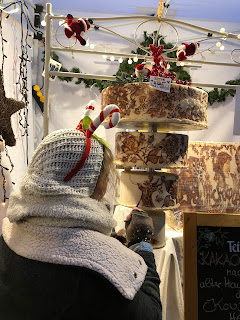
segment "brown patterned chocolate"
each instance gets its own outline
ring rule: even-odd
[[[174,170],[174,172],[179,174],[179,191],[178,195],[179,199],[180,207],[183,211],[198,211],[221,212],[225,212],[240,213],[240,143],[222,143],[200,142],[189,142],[188,153],[188,160],[189,168]]]
[[[179,134],[144,132],[119,132],[116,134],[115,153],[115,164],[122,167],[134,167],[158,169],[165,168],[178,168],[187,166],[187,158],[188,136]]]
[[[121,117],[119,125],[120,127],[141,129],[146,127],[150,124],[157,123],[159,128],[170,130],[194,130],[207,128],[207,112],[208,94],[204,91],[200,89],[190,87],[185,85],[175,84],[171,84],[170,93],[167,93],[151,88],[147,82],[142,83],[130,83],[109,87],[102,91],[102,109],[109,104],[116,104],[120,109]]]
[[[120,193],[119,204],[129,207],[136,206],[139,202],[139,207],[145,210],[149,209],[153,210],[163,208],[161,209],[172,208],[177,207],[177,194],[178,190],[177,183],[178,176],[174,174],[163,172],[148,172],[136,170],[121,172],[120,187]]]

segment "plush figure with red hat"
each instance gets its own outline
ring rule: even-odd
[[[68,27],[66,27],[64,28],[65,34],[68,38],[73,38],[71,37],[77,38],[81,45],[85,46],[86,44],[86,40],[82,37],[87,31],[90,27],[90,25],[94,22],[90,19],[82,18],[77,19],[77,20],[73,18],[74,17],[70,14],[68,14],[67,17],[67,21]]]
[[[199,44],[197,41],[196,43],[192,43],[190,44],[184,43],[178,47],[177,53],[177,57],[178,61],[182,61],[187,59],[187,55],[188,56],[194,55],[197,51],[199,46]]]
[[[145,77],[149,77],[150,75],[150,71],[149,69],[145,67],[145,63],[140,63],[142,64],[137,64],[135,69],[135,73],[134,73],[133,77],[139,77],[140,75],[144,78]]]

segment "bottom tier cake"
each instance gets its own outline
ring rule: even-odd
[[[120,184],[120,193],[119,204],[129,207],[138,206],[144,210],[154,210],[161,209],[174,208],[178,206],[177,196],[178,192],[178,175],[164,172],[149,172],[137,170],[130,170],[128,171],[124,171],[121,173]]]

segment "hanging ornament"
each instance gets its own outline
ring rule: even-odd
[[[86,45],[86,41],[82,36],[89,30],[90,26],[93,22],[91,19],[81,18],[77,19],[77,20],[73,18],[74,17],[70,14],[68,14],[67,17],[67,25],[69,26],[64,28],[65,34],[68,38],[75,38],[79,41],[82,46],[84,46]]]
[[[199,43],[197,42],[189,44],[185,43],[184,43],[178,47],[177,53],[177,57],[178,61],[182,61],[187,59],[187,56],[191,56],[195,54],[196,54],[197,51],[199,47]]]
[[[141,63],[141,64],[136,65],[135,72],[133,76],[134,77],[139,77],[140,75],[144,78],[146,77],[147,79],[150,75],[150,71],[149,69],[145,67],[145,63]]]
[[[0,106],[1,104],[0,113],[0,133],[5,141],[5,144],[9,146],[13,146],[17,143],[16,142],[13,131],[11,125],[11,115],[20,110],[24,108],[25,106],[24,102],[22,102],[15,100],[11,98],[6,98],[5,93],[3,82],[3,78],[1,70],[0,71]]]
[[[150,44],[150,46],[149,46],[152,53],[153,58],[152,67],[150,74],[151,76],[155,76],[167,78],[171,78],[172,80],[176,77],[173,74],[164,72],[166,71],[164,70],[167,69],[167,63],[164,59],[161,54],[164,48],[161,44],[157,47],[153,46],[155,45]]]

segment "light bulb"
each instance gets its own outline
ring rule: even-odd
[[[222,44],[220,47],[221,52],[222,51],[224,50],[224,46]]]
[[[168,63],[167,65],[167,69],[170,69],[170,64]]]
[[[186,64],[184,62],[180,62],[180,66],[184,66]]]
[[[124,62],[123,61],[123,58],[119,58],[118,61],[120,63]]]
[[[45,20],[43,20],[42,19],[41,24],[44,28],[46,25],[46,24]]]
[[[132,59],[128,59],[128,64],[132,64],[133,63]]]
[[[40,89],[41,88],[37,85],[34,85],[33,88],[35,91],[39,91]]]
[[[3,207],[4,206],[6,205],[6,202],[3,202],[1,203]]]
[[[222,27],[220,30],[220,33],[225,33],[225,28]]]
[[[134,62],[138,62],[138,57],[134,57],[133,60]]]
[[[240,34],[238,34],[237,38],[240,40]]]
[[[217,42],[216,45],[218,47],[222,46],[221,45],[221,42]]]
[[[107,55],[102,55],[103,59],[107,60],[105,59],[107,59]]]
[[[90,44],[90,48],[93,49],[95,48],[95,45],[94,44]]]
[[[110,62],[111,60],[112,62],[115,60],[114,56],[111,56],[110,58]]]

